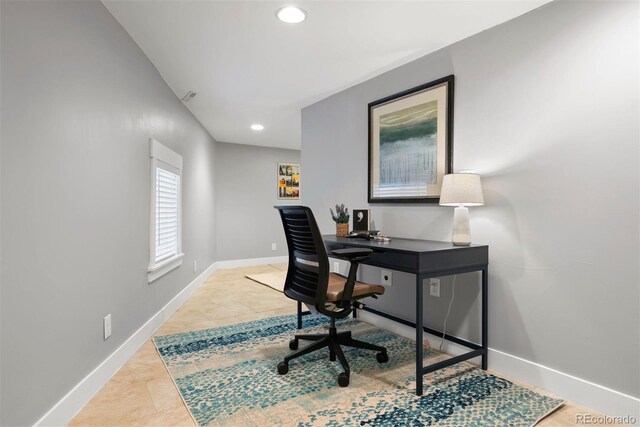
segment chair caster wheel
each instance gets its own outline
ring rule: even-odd
[[[288,363],[284,362],[280,362],[279,364],[278,362],[277,369],[278,373],[281,375],[287,374],[289,369],[288,367]]]
[[[340,387],[347,387],[349,384],[349,375],[344,372],[338,375],[338,383]]]
[[[290,350],[297,350],[298,348],[298,340],[296,339],[294,339],[289,342],[289,346]]]
[[[387,353],[385,352],[381,352],[376,354],[376,358],[379,363],[384,363],[388,362],[389,358]]]

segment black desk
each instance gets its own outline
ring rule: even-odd
[[[434,371],[478,356],[482,356],[482,369],[487,370],[488,298],[488,245],[455,246],[447,242],[394,238],[388,243],[324,235],[323,239],[328,251],[350,247],[368,248],[373,250],[373,255],[362,264],[410,273],[416,275],[415,290],[416,323],[364,306],[362,309],[395,321],[414,327],[416,331],[416,395],[423,395],[423,375]],[[444,361],[423,367],[424,348],[423,343],[423,331],[442,336],[442,332],[425,327],[415,327],[423,324],[423,279],[459,274],[476,271],[482,271],[482,312],[481,341],[480,345],[446,334],[446,339],[471,349],[471,351]]]

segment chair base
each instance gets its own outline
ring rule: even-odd
[[[388,361],[388,356],[386,348],[361,341],[352,338],[351,331],[347,331],[338,333],[336,328],[334,319],[332,319],[328,334],[304,334],[296,335],[289,344],[290,350],[297,350],[298,346],[298,341],[303,340],[308,341],[312,341],[312,343],[292,354],[284,358],[284,361],[278,364],[278,373],[282,375],[288,373],[288,364],[291,360],[310,353],[325,347],[329,348],[331,361],[339,360],[344,371],[338,375],[338,384],[342,387],[349,386],[350,368],[341,346],[345,346],[375,351],[377,351],[376,359],[380,363],[384,363]]]

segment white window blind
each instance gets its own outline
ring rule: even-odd
[[[181,265],[183,256],[181,238],[181,223],[182,219],[181,202],[181,192],[182,156],[154,139],[150,139],[151,177],[150,258],[148,270],[148,281],[152,282],[165,274]]]
[[[179,225],[178,220],[180,176],[158,167],[156,167],[156,205],[155,262],[158,263],[164,260],[172,257],[178,255],[178,239]]]

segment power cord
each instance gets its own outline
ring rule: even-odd
[[[457,275],[453,275],[452,288],[452,296],[449,304],[447,313],[445,317],[443,328],[443,332],[441,342],[439,347],[439,351],[442,351],[442,346],[444,342],[446,333],[446,325],[455,296],[455,283]]]

